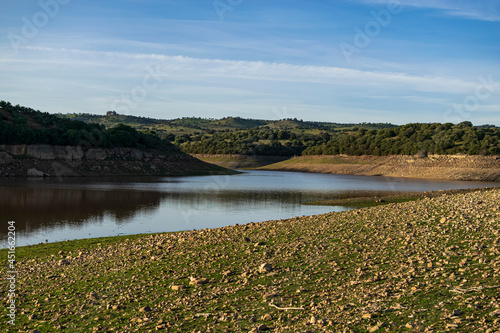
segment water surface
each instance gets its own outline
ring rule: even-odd
[[[2,247],[6,246],[7,221],[16,221],[17,246],[74,239],[144,233],[176,231],[217,227],[346,210],[346,207],[317,206],[302,205],[306,202],[330,199],[348,195],[363,195],[389,191],[394,192],[442,190],[475,187],[496,186],[496,183],[434,181],[381,177],[333,175],[266,171],[246,171],[242,174],[229,176],[114,178],[8,179],[0,181],[0,218],[6,230],[0,230],[3,242]]]

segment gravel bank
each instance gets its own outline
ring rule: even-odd
[[[416,201],[322,215],[187,232],[77,241],[17,248],[18,291],[16,324],[20,333],[36,329],[42,332],[90,332],[94,331],[133,332],[260,332],[441,332],[451,330],[462,332],[499,332],[500,325],[500,189],[494,189],[422,199]],[[2,331],[8,327],[5,319],[0,324]],[[0,285],[6,290],[6,279]]]

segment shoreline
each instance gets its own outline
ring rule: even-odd
[[[259,170],[303,172],[349,175],[376,176],[435,180],[479,181],[490,182],[500,182],[500,156],[436,155],[431,155],[425,158],[399,155],[383,156],[374,156],[368,155],[358,156],[336,155],[331,156],[317,155],[315,156],[300,156],[280,162],[260,167]]]
[[[500,189],[494,188],[420,199],[415,201],[327,214],[192,231],[111,237],[20,247],[16,249],[19,293],[17,299],[19,306],[16,324],[19,330],[37,329],[42,332],[67,329],[77,333],[92,330],[145,331],[154,330],[185,331],[219,331],[244,332],[268,329],[273,332],[362,330],[376,331],[382,327],[395,333],[406,329],[444,331],[452,328],[464,331],[500,330],[500,306],[497,296],[500,273]],[[75,305],[75,311],[67,311],[67,301]]]

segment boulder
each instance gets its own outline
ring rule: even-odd
[[[44,177],[45,175],[45,173],[34,168],[30,168],[32,169],[28,169],[27,174],[27,176],[32,177]]]
[[[8,164],[14,161],[14,159],[9,153],[5,152],[0,152],[0,164]]]
[[[50,160],[55,159],[55,156],[53,147],[49,145],[28,145],[26,155],[30,157],[47,160]]]
[[[136,149],[134,149],[130,151],[130,155],[132,159],[138,160],[142,160],[143,158],[143,153],[140,151]]]
[[[104,160],[107,158],[107,154],[105,150],[98,148],[90,148],[85,154],[85,158],[91,160]]]

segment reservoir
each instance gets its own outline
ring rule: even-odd
[[[218,227],[332,212],[350,209],[346,207],[303,205],[308,202],[350,196],[363,196],[389,192],[411,192],[497,186],[497,183],[422,180],[397,178],[283,172],[250,170],[236,175],[222,176],[171,177],[71,178],[29,179],[0,179],[0,217],[5,230],[0,230],[2,238],[1,248],[6,247],[7,221],[15,221],[17,246],[77,239],[133,234],[177,231]]]

